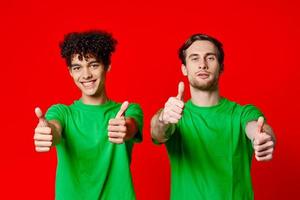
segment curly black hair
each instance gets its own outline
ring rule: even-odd
[[[114,39],[110,33],[100,30],[92,30],[94,31],[78,32],[73,32],[65,35],[64,39],[59,45],[61,52],[61,56],[66,60],[67,66],[71,67],[71,59],[75,54],[79,54],[79,60],[82,60],[84,56],[84,58],[88,58],[93,55],[97,60],[103,64],[106,71],[111,62],[111,55],[115,50],[116,45],[118,41]]]

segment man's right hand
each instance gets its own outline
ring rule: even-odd
[[[160,114],[159,117],[159,121],[165,124],[176,124],[181,119],[184,106],[183,95],[184,97],[184,83],[182,82],[181,81],[178,85],[178,95],[175,97],[170,97],[168,100],[165,104],[164,108]]]
[[[35,129],[34,137],[34,141],[35,149],[37,152],[46,152],[50,151],[50,147],[51,147],[53,141],[52,130],[44,116],[40,108],[37,107],[35,110],[35,113],[39,121]]]

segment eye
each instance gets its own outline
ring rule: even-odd
[[[79,71],[80,69],[80,67],[78,66],[74,66],[73,68],[72,66],[72,71]]]
[[[191,60],[194,61],[198,61],[200,59],[197,57],[192,57]]]
[[[214,61],[216,59],[215,56],[208,56],[207,59],[209,61]]]
[[[101,65],[97,64],[93,64],[92,63],[91,68],[95,69],[99,67]]]

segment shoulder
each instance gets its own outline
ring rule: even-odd
[[[234,111],[238,112],[242,112],[243,114],[243,112],[252,111],[259,111],[259,110],[255,105],[251,104],[245,104],[243,105],[239,103],[226,99],[225,98],[226,103],[226,107],[230,107],[234,109]]]
[[[70,110],[70,108],[71,106],[63,104],[53,104],[53,105],[49,107],[48,112],[54,112],[52,111],[61,112],[68,112],[66,111]]]
[[[142,109],[140,105],[136,103],[130,103],[128,107],[128,109],[140,111],[142,111]]]
[[[143,112],[141,106],[139,104],[135,103],[130,103],[127,110],[126,111],[125,115],[128,116],[141,116],[141,117],[143,116]]]
[[[46,116],[45,114],[46,119],[51,120],[55,119],[58,120],[62,120],[67,116],[70,111],[70,106],[68,106],[64,104],[55,104],[51,106],[50,106],[46,113]]]

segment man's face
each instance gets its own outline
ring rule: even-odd
[[[206,91],[215,90],[218,86],[218,82],[220,71],[220,65],[217,58],[217,49],[214,44],[209,41],[203,40],[195,41],[186,51],[186,65],[182,65],[182,73],[187,76],[190,84],[193,88],[201,90],[208,90]]]
[[[106,72],[104,69],[104,65],[98,61],[95,57],[91,56],[88,58],[83,57],[83,59],[79,61],[79,54],[76,54],[72,57],[70,69],[69,70],[72,77],[75,83],[81,91],[82,92],[82,96],[99,96],[103,92]]]

